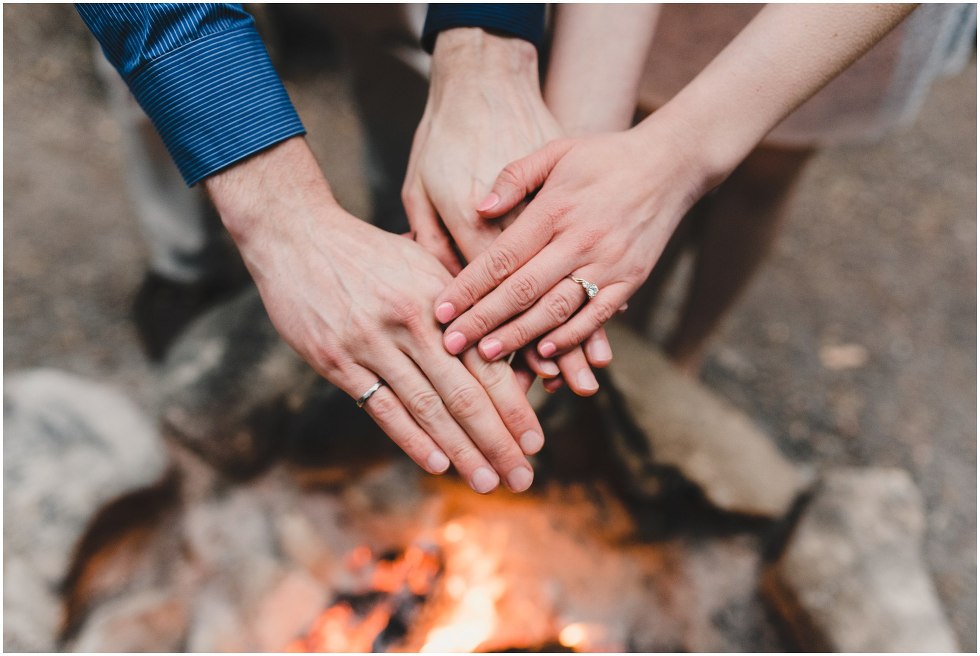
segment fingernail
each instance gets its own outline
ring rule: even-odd
[[[560,375],[560,370],[556,363],[552,361],[548,360],[540,361],[539,367],[543,374],[554,377]]]
[[[612,359],[612,353],[608,344],[602,340],[588,344],[587,346],[592,360],[605,363]]]
[[[497,338],[489,338],[482,341],[480,345],[480,350],[485,359],[489,361],[499,355],[502,349],[502,343]]]
[[[500,199],[498,195],[492,192],[490,192],[476,208],[478,212],[485,212],[491,210],[499,203]]]
[[[540,344],[538,349],[541,356],[546,358],[551,356],[557,351],[556,347],[553,343],[549,342],[545,342]]]
[[[441,323],[446,323],[455,317],[455,308],[450,302],[444,302],[437,307],[435,313],[437,320]]]
[[[583,391],[594,391],[598,389],[598,383],[594,376],[589,369],[583,369],[578,373],[577,378],[579,388]]]
[[[481,494],[485,494],[490,492],[496,488],[499,483],[499,477],[493,471],[486,467],[479,467],[473,474],[471,478],[471,487],[477,492]]]
[[[522,492],[526,490],[530,487],[533,480],[533,474],[530,469],[523,467],[517,467],[510,472],[507,477],[508,487],[514,492]]]
[[[456,355],[463,350],[466,344],[466,338],[462,333],[454,331],[446,335],[444,339],[444,342],[447,349],[451,354]]]
[[[450,462],[447,456],[441,452],[437,451],[433,451],[429,456],[427,460],[427,465],[430,471],[434,473],[443,473],[449,468]]]
[[[520,438],[519,443],[523,452],[527,455],[531,455],[538,452],[543,447],[544,439],[541,435],[534,431],[527,431]]]

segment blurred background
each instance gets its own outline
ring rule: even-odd
[[[976,58],[959,75],[936,82],[914,126],[873,145],[824,148],[806,172],[775,252],[711,344],[701,382],[761,425],[788,459],[820,468],[841,465],[900,467],[910,472],[926,503],[925,559],[962,650],[977,650],[976,291]],[[140,407],[154,408],[158,374],[141,350],[130,315],[134,295],[145,272],[147,254],[123,182],[125,162],[120,129],[107,108],[106,91],[95,71],[90,36],[71,6],[4,5],[4,373],[39,367],[57,368],[125,390]],[[361,131],[341,67],[326,51],[322,64],[286,70],[286,84],[308,129],[310,142],[342,203],[357,216],[367,213],[368,198],[362,171]]]

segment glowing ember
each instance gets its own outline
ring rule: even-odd
[[[566,647],[574,649],[584,643],[587,637],[585,625],[577,623],[568,625],[560,632],[559,637],[560,644]]]
[[[305,636],[290,643],[286,650],[292,652],[368,652],[385,649],[404,636],[407,629],[405,623],[413,619],[421,602],[432,589],[441,569],[440,559],[435,551],[412,544],[401,555],[376,559],[368,547],[357,547],[346,558],[347,569],[367,583],[361,589],[346,594],[321,614]]]
[[[559,635],[559,643],[563,646],[578,652],[589,652],[599,650],[604,650],[608,647],[603,643],[607,636],[606,630],[602,625],[586,623],[573,623],[564,627]]]

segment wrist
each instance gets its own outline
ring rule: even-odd
[[[330,188],[304,138],[294,137],[248,158],[206,179],[204,184],[224,225],[240,249],[247,245],[270,228],[281,227],[282,222],[299,213],[302,208],[313,207],[323,211],[324,220],[337,220],[344,214],[332,194]]]
[[[433,52],[432,83],[434,88],[445,84],[476,83],[484,87],[488,84],[530,83],[538,88],[538,60],[536,47],[521,38],[500,36],[486,32],[482,29],[468,27],[445,30],[438,35]]]
[[[723,182],[754,147],[754,143],[744,139],[744,135],[732,130],[720,130],[718,124],[712,120],[709,112],[702,112],[684,103],[676,103],[672,100],[632,130],[637,133],[645,148],[663,148],[666,142],[675,154],[678,163],[692,184],[690,193],[699,198]]]

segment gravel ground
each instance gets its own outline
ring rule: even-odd
[[[789,457],[823,466],[841,464],[901,466],[914,473],[929,508],[927,558],[964,650],[976,650],[976,183],[976,63],[959,76],[937,84],[915,127],[872,146],[829,149],[818,155],[806,175],[778,250],[714,342],[703,374],[706,383],[769,428]],[[69,6],[4,6],[4,371],[48,365],[118,384],[147,404],[152,397],[154,373],[141,354],[128,314],[132,296],[141,278],[146,254],[121,183],[123,166],[119,128],[107,111],[85,29]],[[367,207],[360,171],[359,128],[339,75],[326,73],[290,86],[324,167],[346,205],[356,213]]]

